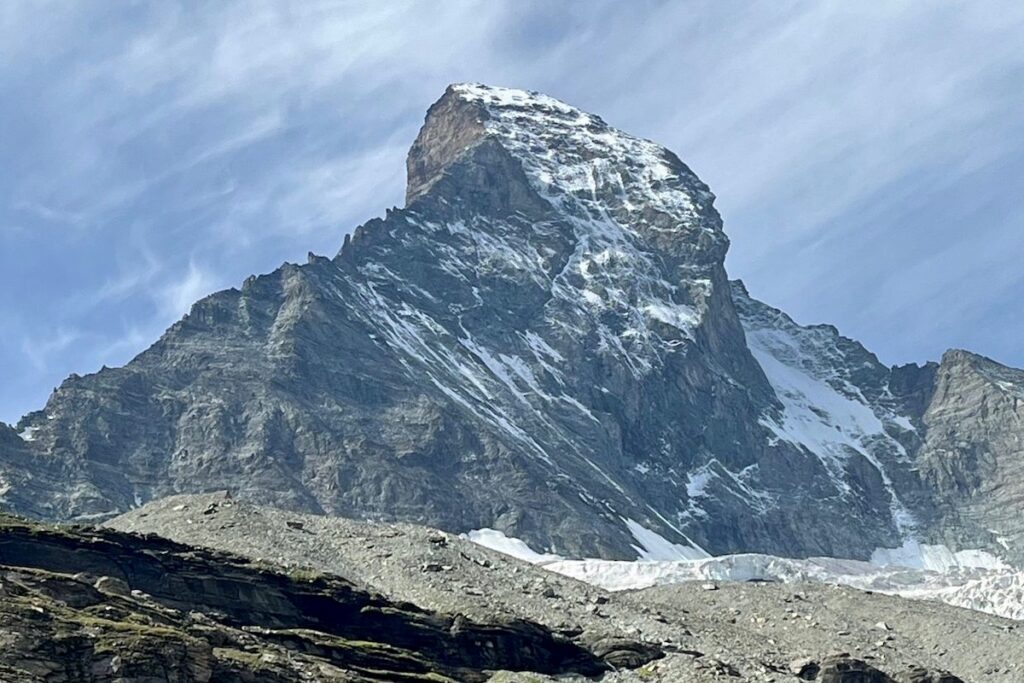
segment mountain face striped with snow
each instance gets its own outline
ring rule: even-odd
[[[723,264],[728,244],[710,190],[670,151],[607,126],[601,119],[541,94],[457,84],[432,106],[409,155],[407,204],[357,228],[334,259],[315,256],[201,300],[153,346],[125,366],[66,380],[43,408],[0,432],[0,496],[19,511],[60,520],[105,517],[171,493],[224,489],[266,503],[320,513],[419,522],[459,532],[491,528],[559,556],[690,558],[740,551],[907,561],[926,543],[984,549],[1020,561],[1024,527],[1002,504],[1024,496],[1020,442],[1024,380],[1020,373],[959,351],[937,364],[891,368],[829,326],[802,327],[728,280]]]

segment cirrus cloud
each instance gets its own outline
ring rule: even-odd
[[[733,245],[728,266],[756,295],[808,322],[831,321],[893,363],[934,358],[947,346],[964,346],[1022,366],[1020,300],[1024,281],[1016,256],[1024,252],[1024,209],[1018,186],[1024,164],[1024,52],[1024,5],[1007,1],[912,3],[658,1],[565,3],[458,0],[442,3],[337,0],[131,3],[76,3],[13,0],[0,5],[0,86],[6,95],[0,118],[5,173],[0,176],[0,286],[10,294],[0,302],[6,332],[0,339],[0,419],[11,420],[41,404],[62,376],[128,360],[185,311],[191,300],[307,253],[335,253],[345,233],[403,198],[404,155],[428,106],[450,82],[470,80],[542,90],[599,114],[615,125],[661,142],[678,152],[716,191]]]

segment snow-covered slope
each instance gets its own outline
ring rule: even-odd
[[[859,389],[836,371],[846,367],[842,362],[834,364],[821,363],[817,355],[831,340],[829,332],[795,327],[747,328],[747,338],[751,351],[764,371],[783,407],[778,418],[765,418],[762,423],[778,438],[802,447],[819,459],[833,475],[838,489],[846,496],[854,493],[847,479],[847,463],[853,453],[865,458],[884,481],[894,521],[900,531],[909,531],[914,522],[889,478],[886,467],[875,453],[882,448],[906,460],[906,452],[901,444],[888,434],[883,420],[906,429],[910,424],[908,418],[871,406]]]
[[[865,495],[859,483],[869,476],[880,483],[896,541],[874,550],[873,559],[879,563],[923,563],[924,528],[910,508],[924,505],[911,453],[920,446],[918,410],[909,394],[893,381],[893,372],[857,342],[844,337],[831,325],[800,326],[784,313],[751,298],[741,282],[733,282],[733,295],[739,310],[749,348],[774,390],[779,406],[761,416],[760,423],[770,430],[772,439],[792,443],[810,457],[818,459],[830,474],[836,503],[854,506]]]

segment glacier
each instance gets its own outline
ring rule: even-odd
[[[636,561],[589,559],[574,560],[536,551],[523,541],[490,529],[477,530],[462,536],[480,545],[566,576],[612,591],[634,590],[689,581],[740,582],[761,581],[788,583],[809,582],[844,586],[920,600],[933,600],[1014,620],[1024,620],[1024,571],[1013,569],[994,556],[982,550],[952,552],[946,546],[909,544],[897,552],[880,549],[872,562],[822,557],[795,559],[754,553],[699,557],[700,549],[683,547],[669,542],[629,520],[641,546]]]

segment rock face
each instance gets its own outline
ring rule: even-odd
[[[985,546],[1002,549],[1006,555],[1018,562],[1024,561],[1024,515],[1024,433],[1024,372],[1004,367],[986,358],[963,351],[950,351],[945,354],[936,374],[932,399],[922,417],[925,437],[917,458],[922,477],[936,498],[942,539],[950,546],[969,547],[984,538]]]
[[[728,281],[723,265],[728,244],[710,190],[672,153],[543,94],[459,84],[432,106],[408,159],[407,206],[358,227],[333,260],[315,256],[201,300],[156,343],[128,365],[65,381],[45,406],[0,436],[0,475],[9,507],[58,520],[112,515],[166,494],[220,489],[296,510],[424,523],[456,532],[493,527],[552,553],[620,558],[689,557],[739,551],[866,558],[878,547],[901,548],[909,542],[948,542],[956,548],[983,547],[1021,560],[1022,530],[1001,505],[1024,487],[1003,485],[1020,465],[1019,410],[1009,396],[997,404],[998,381],[979,376],[970,396],[987,395],[1013,422],[975,412],[950,357],[941,364],[891,369],[830,327],[801,327]],[[977,425],[965,450],[959,450],[961,419]],[[1006,385],[1020,388],[1019,375],[1006,370]]]

